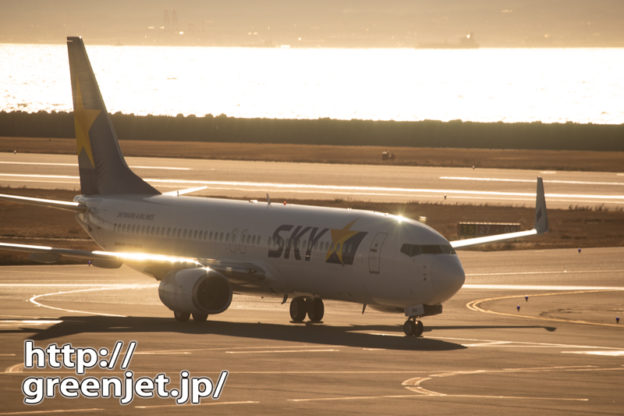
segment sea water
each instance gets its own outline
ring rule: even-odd
[[[610,124],[624,124],[624,49],[331,49],[111,46],[91,45],[87,44],[87,50],[109,112],[167,115],[225,115],[234,117],[363,119],[382,120],[456,120],[490,122],[568,122]],[[0,44],[0,111],[71,111],[72,107],[66,45]]]

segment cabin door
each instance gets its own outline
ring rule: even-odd
[[[381,250],[385,241],[387,237],[387,233],[381,232],[376,234],[373,240],[370,245],[368,258],[369,266],[369,272],[372,274],[376,274],[380,273]]]

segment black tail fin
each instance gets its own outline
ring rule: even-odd
[[[81,192],[86,195],[111,194],[128,194],[155,195],[160,193],[129,169],[120,150],[116,134],[107,112],[102,98],[81,37],[68,37],[67,42],[73,97],[75,129],[81,186]]]

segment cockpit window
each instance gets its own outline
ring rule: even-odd
[[[449,245],[430,245],[408,244],[406,243],[401,246],[401,252],[411,257],[422,254],[456,254],[455,250]]]

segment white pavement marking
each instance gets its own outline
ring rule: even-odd
[[[24,364],[22,363],[19,363],[15,364],[6,368],[4,372],[5,374],[9,374],[22,373],[24,370]]]
[[[612,286],[577,286],[555,285],[519,285],[497,284],[466,284],[461,288],[470,289],[504,290],[517,290],[521,291],[534,290],[559,291],[624,291],[624,287]]]
[[[462,346],[467,347],[488,347],[506,345],[514,343],[511,341],[492,341],[490,342],[484,342],[469,344],[462,344]]]
[[[592,366],[555,366],[551,367],[508,368],[498,369],[481,369],[452,371],[437,373],[432,373],[425,377],[416,377],[405,380],[402,384],[406,389],[424,397],[453,397],[485,399],[537,400],[570,401],[588,401],[588,398],[554,397],[528,396],[483,395],[469,394],[448,394],[436,391],[425,389],[422,384],[433,379],[459,376],[464,375],[501,374],[536,373],[570,372],[579,371],[622,371],[624,368],[600,368]]]
[[[476,177],[443,176],[438,179],[445,180],[468,181],[495,182],[502,182],[525,183],[535,183],[535,179],[522,179],[500,178]],[[624,186],[624,182],[612,182],[590,181],[559,180],[548,179],[543,182],[553,184],[562,184],[585,185],[595,185],[618,186]]]
[[[623,328],[624,326],[619,324],[613,324],[580,320],[567,319],[547,317],[527,315],[516,313],[500,312],[489,309],[485,309],[480,306],[483,303],[495,301],[520,298],[518,295],[509,295],[507,296],[502,296],[480,299],[469,301],[466,305],[467,308],[473,311],[505,316],[528,319],[546,321],[568,323],[597,326]],[[552,293],[543,293],[533,294],[534,297],[557,296],[607,292],[614,291],[612,287],[604,290],[561,291]]]
[[[117,287],[121,284],[117,283],[0,283],[0,287],[43,287],[41,288],[50,287],[89,287],[93,288],[97,287],[100,288]]]
[[[608,347],[604,346],[582,345],[570,344],[548,343],[539,342],[521,341],[508,341],[485,339],[453,337],[435,337],[435,339],[457,341],[463,341],[488,343],[507,342],[522,346],[524,348],[534,346],[538,347],[559,348],[575,349],[606,350],[620,350],[622,347]]]
[[[185,408],[196,408],[200,406],[208,406],[231,405],[259,404],[259,401],[232,401],[228,402],[222,401],[212,401],[210,402],[202,402],[198,404],[184,405],[173,404],[159,405],[150,405],[134,406],[135,409],[144,409],[167,408],[171,407],[181,410]]]
[[[0,320],[0,326],[5,325],[19,325],[23,324],[34,325],[40,325],[57,324],[63,322],[60,320],[34,320],[30,319],[32,320]]]
[[[84,408],[82,409],[63,409],[41,410],[15,411],[9,412],[0,412],[0,416],[16,415],[20,415],[53,414],[79,413],[92,412],[102,412],[106,410],[102,408]]]
[[[10,174],[4,173],[0,173],[0,176],[5,177],[31,178],[35,178],[58,179],[67,179],[78,180],[79,178],[78,176],[72,175],[54,175],[32,174],[15,174],[17,173]]]
[[[562,351],[562,353],[567,354],[580,354],[591,355],[608,356],[617,357],[624,356],[624,350],[619,350],[615,351]]]
[[[305,353],[312,352],[338,352],[338,349],[326,348],[328,349],[292,349],[288,350],[284,349],[262,350],[248,351],[225,351],[225,353],[230,354],[258,354],[281,353],[294,353],[307,352]]]
[[[397,337],[404,338],[405,336],[404,334],[392,333],[375,332],[361,331],[351,331],[349,332],[357,333],[361,333],[379,336],[392,337]]]
[[[78,163],[64,163],[42,162],[28,162],[6,161],[0,161],[0,164],[11,165],[24,165],[47,166],[61,166],[78,167]],[[145,169],[175,170],[184,171],[188,171],[193,169],[186,167],[157,166],[131,165],[130,168]]]
[[[388,398],[422,398],[426,396],[422,396],[411,394],[407,394],[405,395],[379,395],[375,396],[371,395],[365,396],[342,396],[334,397],[312,398],[287,399],[287,401],[292,402],[303,402],[326,401],[339,401],[362,400],[374,400]]]
[[[109,290],[136,289],[149,288],[154,287],[154,284],[143,285],[137,284],[118,284],[120,285],[107,286],[65,291],[60,291],[32,296],[28,301],[38,306],[50,309],[73,313],[78,313],[82,314],[103,316],[118,317],[126,317],[126,315],[113,314],[79,310],[57,307],[43,304],[37,301],[37,299],[50,296],[90,292]]]
[[[339,370],[335,371],[319,370],[287,370],[283,371],[279,370],[257,371],[246,371],[231,371],[230,374],[269,375],[304,375],[311,374],[309,375],[318,374],[322,375],[341,374],[347,375],[386,374],[413,374],[425,371],[409,370]]]
[[[559,271],[536,271],[514,272],[490,273],[470,273],[466,274],[466,277],[476,277],[499,276],[528,275],[564,274],[579,274],[598,273],[602,274],[607,273],[615,273],[624,272],[624,269],[603,269],[581,270],[575,270],[569,271],[564,269]]]
[[[146,182],[162,184],[182,184],[203,185],[215,190],[212,186],[228,186],[238,190],[242,188],[267,190],[267,188],[285,190],[292,192],[303,193],[338,192],[350,194],[383,192],[387,194],[402,193],[408,195],[426,194],[445,195],[469,195],[475,197],[518,197],[535,198],[535,193],[465,190],[442,189],[408,188],[373,186],[327,185],[288,183],[256,182],[242,181],[215,181],[153,178],[145,178]],[[547,193],[545,197],[559,199],[563,198],[584,199],[592,199],[608,201],[624,202],[624,195]],[[0,173],[0,177],[37,178],[58,179],[72,179],[77,180],[79,176],[62,175],[17,174]]]
[[[549,397],[521,396],[503,396],[481,395],[444,394],[433,394],[436,392],[431,392],[428,394],[415,394],[393,395],[361,396],[343,396],[335,397],[313,398],[291,399],[287,399],[288,401],[295,402],[335,401],[366,400],[391,399],[424,399],[437,397],[452,398],[492,399],[505,399],[528,400],[576,401],[586,402],[590,399],[584,398],[571,398]],[[424,392],[429,390],[423,389]]]
[[[75,179],[71,181],[61,181],[55,180],[45,181],[39,180],[19,179],[3,179],[3,181],[8,182],[22,182],[43,183],[64,184],[78,184],[78,179]]]

